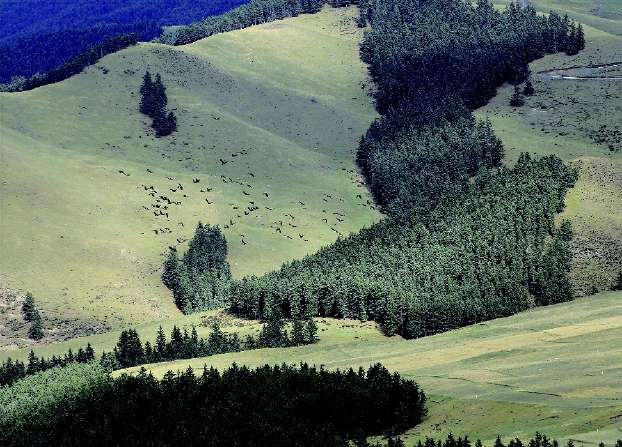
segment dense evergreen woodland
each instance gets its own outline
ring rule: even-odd
[[[234,365],[221,373],[213,368],[205,369],[198,378],[191,369],[177,374],[170,372],[160,381],[144,372],[136,376],[123,375],[114,379],[98,365],[91,363],[83,365],[77,363],[65,368],[57,368],[22,380],[10,388],[0,389],[0,444],[4,446],[146,446],[238,446],[251,444],[257,446],[348,446],[348,439],[382,434],[386,430],[399,433],[421,422],[426,413],[426,397],[415,382],[407,380],[377,364],[366,370],[331,371],[302,364],[298,368],[291,366],[265,366],[254,369]]]
[[[535,305],[546,305],[569,300],[574,296],[567,276],[572,261],[569,245],[573,233],[568,221],[555,228],[554,215],[563,210],[565,191],[575,183],[578,174],[553,156],[535,160],[524,152],[513,169],[502,167],[504,149],[488,121],[476,122],[471,111],[487,102],[505,81],[518,85],[529,79],[529,62],[548,53],[580,51],[584,44],[581,26],[560,15],[538,16],[532,7],[522,8],[512,4],[500,13],[484,0],[475,5],[461,0],[378,0],[361,2],[359,26],[371,25],[361,46],[361,57],[367,63],[375,85],[374,95],[380,116],[361,140],[357,157],[375,198],[389,218],[266,275],[231,280],[225,258],[226,243],[221,235],[216,242],[199,242],[202,224],[182,262],[172,249],[162,277],[173,291],[177,304],[185,313],[229,304],[231,312],[254,318],[269,318],[275,311],[289,317],[331,316],[378,320],[387,336],[397,333],[412,339],[519,312]],[[221,254],[219,267],[193,268],[198,244],[205,247],[202,252]]]
[[[37,73],[27,78],[22,76],[15,76],[11,78],[11,82],[4,84],[0,84],[0,91],[11,92],[16,92],[30,90],[45,85],[62,81],[74,75],[79,73],[88,66],[94,64],[106,55],[116,52],[138,43],[139,36],[135,33],[124,35],[119,35],[112,37],[107,37],[103,42],[96,45],[90,46],[83,52],[76,56],[72,57],[62,64],[42,74]]]
[[[372,125],[361,142],[357,158],[376,201],[386,214],[393,216],[414,208],[426,209],[434,205],[439,197],[462,190],[480,168],[493,168],[499,165],[503,152],[501,145],[486,123],[477,125],[469,117],[471,111],[483,105],[496,94],[496,88],[506,82],[518,84],[526,80],[529,73],[528,63],[547,54],[563,51],[573,55],[585,46],[582,29],[569,19],[552,13],[547,17],[537,15],[532,7],[522,8],[512,4],[500,13],[486,0],[479,1],[476,6],[461,0],[375,0],[361,3],[361,24],[367,23],[371,25],[361,46],[361,59],[367,63],[376,88],[374,95],[377,108],[383,117]]]
[[[0,4],[0,15],[2,19],[0,30],[0,49],[1,83],[9,83],[12,77],[17,76],[28,78],[37,73],[45,73],[86,51],[89,47],[103,43],[106,39],[134,33],[138,34],[141,41],[147,41],[162,34],[162,26],[177,25],[186,25],[209,16],[222,14],[249,1],[243,0],[110,0],[104,2],[93,0],[58,0],[32,3],[21,0],[3,0]]]

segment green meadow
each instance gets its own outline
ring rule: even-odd
[[[379,219],[355,166],[354,155],[359,139],[376,115],[364,88],[367,73],[357,54],[361,33],[350,20],[355,11],[328,8],[320,13],[215,36],[188,46],[174,47],[145,43],[106,57],[72,79],[27,92],[1,95],[1,190],[2,217],[1,270],[4,285],[13,290],[32,291],[45,319],[72,320],[71,327],[90,327],[82,333],[97,332],[158,319],[182,316],[160,279],[161,266],[170,245],[183,249],[199,221],[222,227],[229,244],[229,259],[234,276],[260,274],[306,254]],[[178,116],[178,132],[169,137],[156,139],[146,117],[138,113],[139,89],[145,71],[161,73],[169,99],[168,107]]]

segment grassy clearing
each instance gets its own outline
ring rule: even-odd
[[[365,367],[377,361],[407,377],[417,380],[429,397],[430,414],[425,422],[408,433],[406,437],[407,446],[426,436],[467,435],[472,439],[480,438],[490,445],[498,434],[507,440],[511,437],[528,438],[537,430],[560,439],[574,439],[585,444],[604,442],[609,446],[620,437],[621,422],[617,418],[622,412],[619,400],[621,371],[619,361],[621,350],[619,340],[622,335],[622,292],[609,292],[546,308],[536,308],[519,315],[417,340],[381,337],[371,324],[348,320],[318,320],[322,341],[316,345],[285,349],[267,349],[152,365],[147,368],[160,378],[168,370],[183,370],[190,366],[200,371],[205,364],[222,369],[234,362],[251,366],[279,363],[296,364],[302,361],[331,368]]]
[[[371,101],[362,88],[367,73],[358,58],[359,32],[349,19],[355,11],[328,9],[317,15],[305,16],[225,34],[184,47],[143,44],[106,57],[74,78],[28,92],[1,95],[2,130],[0,203],[2,208],[0,273],[6,286],[33,292],[44,317],[59,318],[100,331],[180,315],[172,303],[170,292],[160,284],[160,268],[169,245],[183,245],[192,235],[198,220],[220,225],[229,241],[229,261],[235,276],[262,273],[292,259],[299,258],[381,217],[367,202],[368,196],[358,176],[353,156],[359,139],[375,116]],[[138,113],[138,89],[146,69],[162,74],[171,107],[178,117],[179,132],[168,138],[155,139],[146,119]],[[161,194],[177,204],[162,202]]]

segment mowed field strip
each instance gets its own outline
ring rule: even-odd
[[[109,56],[69,80],[27,92],[1,95],[2,131],[0,203],[2,208],[0,273],[6,286],[33,292],[42,312],[79,319],[94,319],[110,329],[151,320],[180,316],[169,292],[160,282],[161,265],[170,245],[183,251],[199,220],[222,227],[229,243],[229,260],[235,277],[265,272],[320,248],[379,219],[357,172],[354,156],[358,141],[376,115],[364,88],[368,73],[358,58],[358,43],[362,35],[351,20],[356,10],[326,8],[323,12],[219,35],[182,48],[144,43]],[[171,108],[178,117],[178,132],[167,138],[155,139],[146,118],[138,113],[139,89],[145,70],[161,73]]]

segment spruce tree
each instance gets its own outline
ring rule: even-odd
[[[33,321],[32,319],[32,324],[29,330],[29,338],[35,340],[39,340],[44,337],[44,333],[42,327],[42,320],[37,310],[35,314]]]
[[[154,107],[153,96],[154,88],[152,79],[149,71],[146,71],[143,77],[143,82],[140,89],[141,99],[139,108],[140,112],[150,117],[153,117],[154,111]]]
[[[511,98],[510,101],[510,106],[515,107],[520,107],[524,105],[524,99],[522,94],[518,85],[516,85],[514,89],[514,93]]]
[[[26,298],[22,306],[22,310],[25,321],[33,321],[38,313],[37,309],[35,304],[33,295],[29,292],[26,293]]]

